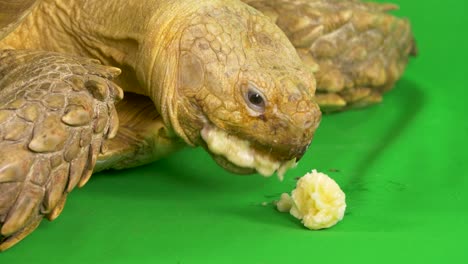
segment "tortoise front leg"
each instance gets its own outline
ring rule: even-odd
[[[105,139],[115,136],[119,121],[113,103],[122,97],[123,92],[109,80],[120,73],[119,69],[98,65],[96,61],[55,53],[36,51],[23,51],[5,50],[0,52],[0,251],[6,250],[18,242],[34,230],[44,217],[53,220],[61,213],[67,196],[75,186],[84,186],[93,171],[97,156]]]
[[[167,129],[159,113],[157,112],[154,104],[149,97],[126,92],[123,100],[117,103],[116,107],[118,114],[120,123],[119,130],[115,138],[104,141],[103,149],[98,158],[95,171],[99,171],[109,169],[121,169],[128,168],[150,163],[170,154],[186,145],[184,141]]]
[[[303,61],[316,71],[315,75],[317,79],[317,100],[323,112],[337,111],[355,107],[360,107],[380,102],[382,98],[382,94],[392,88],[397,80],[402,76],[410,55],[416,52],[410,25],[406,19],[401,19],[387,13],[397,8],[395,5],[387,4],[368,3],[352,0],[242,0],[269,16],[283,30],[297,50]]]

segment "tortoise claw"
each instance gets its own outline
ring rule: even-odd
[[[0,235],[0,252],[2,252],[10,248],[19,242],[31,233],[38,227],[41,222],[43,218],[42,216],[38,215],[36,215],[29,223],[18,231],[9,236],[6,236]]]
[[[341,110],[345,108],[347,104],[345,100],[339,95],[335,93],[317,93],[315,97],[317,103],[320,107],[321,111],[325,113],[333,112]]]
[[[352,109],[362,108],[365,107],[380,103],[382,100],[382,94],[376,91],[369,88],[357,88],[355,89],[350,89],[337,93],[324,93],[318,92],[315,97],[317,102],[320,106],[322,112],[327,113],[337,112]]]
[[[314,73],[317,81],[317,101],[324,112],[337,111],[374,104],[381,101],[383,93],[391,89],[402,75],[410,56],[418,54],[409,21],[393,16],[387,13],[399,7],[392,4],[368,3],[357,1],[303,0],[242,0],[248,4],[270,16],[285,33],[295,47],[304,63],[309,66]]]

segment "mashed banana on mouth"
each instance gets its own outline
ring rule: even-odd
[[[334,225],[343,218],[346,206],[345,199],[345,195],[336,182],[325,174],[314,171],[308,173],[298,180],[296,188],[292,191],[291,196],[284,192],[276,205],[279,212],[288,212],[301,221],[308,228],[314,230],[328,228]],[[276,172],[281,181],[285,172],[296,165],[296,159],[284,162],[275,161],[267,155],[258,152],[251,146],[249,142],[227,133],[218,128],[209,126],[204,128],[201,134],[211,152],[218,155],[221,155],[237,166],[247,168],[253,168],[259,173],[265,176],[270,176]]]
[[[276,205],[279,212],[290,212],[291,215],[302,221],[305,227],[314,230],[328,228],[335,225],[338,222],[343,219],[346,207],[345,195],[336,182],[325,174],[314,170],[310,173],[308,173],[298,180],[296,187],[291,194],[283,193]]]
[[[237,166],[245,168],[252,168],[262,175],[268,177],[277,172],[278,178],[282,180],[287,170],[296,166],[296,160],[295,158],[288,161],[281,162],[273,159],[267,155],[259,152],[252,148],[250,142],[229,134],[218,128],[208,126],[203,129],[201,134],[209,149],[213,154],[221,155]]]

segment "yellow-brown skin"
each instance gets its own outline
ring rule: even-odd
[[[367,106],[381,101],[383,93],[391,89],[401,77],[411,55],[416,55],[417,51],[408,19],[395,17],[390,12],[399,8],[395,5],[353,0],[242,0],[271,18],[285,33],[296,49],[304,63],[316,71],[317,87],[316,100],[323,112],[341,111],[352,108]]]
[[[285,35],[260,12],[240,2],[215,0],[193,1],[145,0],[136,3],[123,0],[105,1],[79,1],[43,0],[17,28],[0,42],[0,50],[10,48],[18,51],[0,51],[0,93],[7,97],[0,99],[0,122],[6,132],[0,131],[0,144],[9,153],[20,153],[22,157],[2,155],[7,159],[0,159],[0,189],[4,194],[0,199],[0,252],[11,247],[33,231],[44,217],[53,220],[61,213],[68,194],[76,186],[84,186],[93,171],[108,168],[121,168],[149,162],[180,147],[180,137],[186,144],[206,146],[200,134],[204,128],[215,126],[230,134],[249,141],[257,153],[266,153],[274,160],[281,162],[302,156],[310,142],[319,122],[321,113],[313,100],[315,84],[312,74],[303,64]],[[124,72],[116,82],[126,91],[141,94],[150,98],[155,105],[156,113],[143,97],[129,96],[130,100],[114,107],[114,103],[121,97],[118,89],[108,80],[119,74],[120,70],[97,65],[92,60],[69,57],[69,53],[89,58],[97,58],[105,64],[119,67]],[[222,166],[240,173],[255,172],[250,169],[241,168],[215,157]],[[261,95],[264,100],[260,108],[249,103],[249,90]],[[118,125],[116,108],[123,123],[120,136],[113,141]],[[131,119],[142,110],[149,114],[143,118]],[[46,106],[35,112],[28,111],[37,104]],[[13,21],[0,19],[1,26],[12,25]],[[23,10],[26,15],[30,2],[24,2]],[[16,102],[10,98],[19,98],[21,105],[10,106]],[[20,140],[12,146],[10,140]],[[58,53],[42,52],[37,50],[53,51]],[[31,81],[32,86],[22,85]],[[34,100],[28,94],[37,95]]]
[[[179,61],[177,89],[176,96],[185,102],[176,106],[180,124],[187,127],[184,131],[188,131],[188,138],[195,144],[199,144],[195,136],[205,125],[213,125],[229,133],[251,142],[257,150],[270,153],[274,158],[282,161],[302,156],[319,123],[321,114],[317,105],[313,100],[315,89],[315,81],[312,74],[301,61],[291,44],[278,28],[256,10],[242,5],[234,6],[201,9],[188,20],[188,27],[183,30],[179,48],[181,52]],[[246,99],[249,89],[257,90],[264,98],[265,109],[257,109],[250,107]]]
[[[357,1],[321,0],[303,0],[299,1],[281,0],[242,0],[270,17],[286,34],[289,40],[257,11],[237,1],[201,1],[195,5],[188,1],[146,0],[137,4],[118,0],[104,3],[89,1],[66,1],[44,0],[41,7],[30,17],[27,22],[4,42],[16,48],[46,49],[98,58],[106,64],[117,66],[124,70],[119,82],[126,91],[131,91],[150,96],[164,120],[189,144],[198,145],[198,132],[201,126],[200,110],[217,126],[239,132],[239,128],[245,127],[244,135],[250,139],[253,127],[269,137],[269,131],[277,131],[284,119],[267,120],[275,117],[272,108],[261,116],[262,123],[238,106],[246,106],[241,98],[229,96],[236,101],[228,102],[220,87],[230,92],[237,91],[248,83],[259,86],[258,82],[266,81],[264,86],[259,88],[273,91],[268,97],[269,107],[279,102],[270,99],[272,93],[283,99],[297,99],[296,95],[288,98],[281,89],[287,89],[286,93],[295,93],[287,86],[305,86],[311,95],[315,87],[308,71],[316,71],[318,90],[315,100],[325,112],[367,105],[381,101],[381,94],[391,88],[402,74],[410,54],[415,49],[408,21],[385,14],[396,7],[392,5],[382,5]],[[302,115],[301,110],[317,109],[300,100],[289,104],[285,113],[289,119],[306,120],[317,123],[317,115],[314,110]],[[198,108],[185,103],[182,110],[166,103],[184,99],[203,107]],[[223,14],[225,20],[222,25],[218,25],[217,19],[210,19],[210,12]],[[259,139],[262,145],[270,147],[271,139]],[[289,137],[291,131],[282,131],[275,135]],[[284,72],[296,77],[287,82]],[[224,125],[217,121],[216,115],[227,121]],[[204,68],[202,72],[189,70],[200,66]],[[285,66],[289,62],[287,69],[276,69],[277,65]],[[207,25],[215,31],[211,34],[206,30]],[[191,39],[195,34],[198,38],[195,44]],[[114,16],[107,16],[106,10],[110,10]],[[302,64],[297,58],[296,52],[301,56]],[[221,69],[225,70],[230,76],[225,76]],[[291,48],[290,40],[298,52]],[[232,10],[223,10],[228,5]],[[182,124],[191,126],[182,129]],[[297,76],[303,76],[301,80],[297,80]]]
[[[44,0],[19,28],[0,42],[0,47],[11,47],[17,49],[40,49],[80,55],[99,59],[105,64],[116,66],[123,70],[122,76],[117,82],[124,90],[147,95],[153,100],[167,127],[190,145],[204,145],[199,133],[205,125],[213,125],[229,133],[250,141],[258,151],[271,153],[273,158],[282,161],[296,157],[300,158],[308,146],[319,123],[321,114],[317,105],[314,101],[315,83],[311,70],[304,65],[284,33],[263,14],[242,2],[233,0],[225,1],[214,0],[192,1],[147,0],[136,3],[120,0],[101,2],[91,1],[74,1]],[[245,99],[248,87],[253,87],[262,94],[265,100],[265,109],[260,112],[251,109]]]
[[[0,146],[7,145],[2,153],[24,153],[21,159],[0,154],[0,166],[0,190],[8,195],[0,196],[0,251],[7,249],[32,232],[44,217],[54,219],[61,213],[68,193],[77,185],[84,185],[94,170],[129,167],[145,163],[172,152],[183,144],[206,146],[200,135],[207,128],[215,127],[239,138],[249,141],[256,154],[266,154],[273,159],[281,162],[300,157],[308,146],[319,123],[321,114],[316,102],[326,111],[344,109],[378,101],[382,92],[391,87],[401,75],[410,53],[414,49],[409,24],[383,13],[392,6],[335,0],[243,0],[258,10],[235,0],[144,0],[140,1],[42,0],[37,7],[17,29],[0,42],[0,89],[0,111],[0,124],[6,128],[0,131]],[[109,79],[121,73],[119,69],[98,65],[95,61],[66,55],[68,53],[98,59],[105,64],[120,67],[124,73],[116,81],[125,91],[142,94],[129,96],[114,107],[122,93]],[[18,8],[18,17],[26,15],[34,0],[0,0],[0,7]],[[0,8],[0,39],[11,31],[15,16]],[[218,156],[213,157],[224,167],[240,173],[253,171],[239,168]],[[18,96],[23,93],[44,96],[41,101],[31,98],[10,101],[9,96]],[[29,51],[1,51],[6,48],[55,51],[60,53]],[[319,96],[315,96],[315,82],[312,71],[317,71]],[[33,111],[36,103],[44,104],[43,111]],[[118,124],[117,111],[122,124],[116,138]],[[33,122],[38,117],[49,122]],[[20,140],[14,146],[7,140]],[[34,82],[30,88],[27,82],[36,77]],[[18,86],[4,86],[10,82]]]

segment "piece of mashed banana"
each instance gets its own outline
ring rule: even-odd
[[[280,199],[277,203],[277,209],[281,212],[285,212],[289,211],[291,215],[301,220],[305,227],[314,230],[328,228],[334,225],[343,218],[346,207],[345,195],[336,182],[325,174],[314,170],[310,173],[308,173],[298,180],[296,187],[292,192],[291,197],[288,193],[283,193]]]

